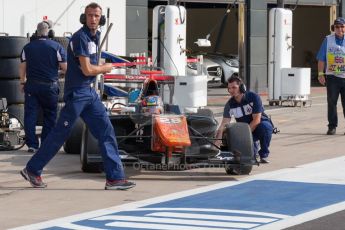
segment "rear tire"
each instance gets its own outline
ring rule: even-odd
[[[81,146],[83,129],[84,123],[82,119],[80,118],[78,118],[73,126],[70,137],[66,140],[63,146],[64,150],[67,154],[80,154],[81,152]]]
[[[97,152],[98,149],[97,142],[89,132],[88,128],[84,124],[83,126],[82,135],[80,151],[81,168],[83,172],[92,173],[99,173],[103,171],[101,166],[103,166],[101,162],[90,162],[88,158],[91,152],[92,153]]]
[[[37,121],[36,125],[39,126],[43,126],[44,122],[44,116],[42,108],[39,108],[38,114]],[[60,113],[65,104],[66,103],[60,102],[57,105],[57,120],[58,118]]]
[[[69,39],[66,37],[55,37],[51,39],[59,43],[65,50],[67,53],[67,48],[69,43]]]
[[[188,118],[188,126],[192,127],[194,129],[204,136],[207,137],[213,138],[217,129],[218,124],[214,117],[213,113],[214,112],[209,109],[198,109],[197,113],[189,115]],[[208,143],[201,139],[197,142]]]
[[[208,109],[198,109],[197,113],[196,114],[196,115],[209,117],[213,118],[214,116],[214,114],[212,110]]]

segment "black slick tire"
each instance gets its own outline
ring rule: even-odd
[[[81,166],[82,171],[88,173],[98,173],[102,172],[102,166],[103,166],[101,162],[90,162],[89,157],[94,153],[98,153],[98,144],[96,140],[90,133],[86,125],[83,126],[82,136],[80,156]]]
[[[20,57],[21,52],[23,48],[29,41],[29,39],[25,37],[15,36],[0,36],[0,58],[15,58]]]
[[[66,140],[63,146],[65,152],[69,154],[80,154],[81,150],[81,146],[83,129],[84,123],[82,119],[80,118],[78,118],[73,126],[70,137]]]
[[[228,150],[234,154],[234,156],[239,156],[240,158],[239,167],[230,167],[226,166],[225,169],[227,174],[236,175],[247,175],[252,171],[252,167],[254,160],[253,140],[251,131],[249,125],[246,123],[242,123],[231,123],[226,125],[225,129],[227,146],[228,146]]]

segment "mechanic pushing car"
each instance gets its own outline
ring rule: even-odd
[[[38,23],[34,41],[32,41],[23,48],[21,55],[21,62],[19,67],[21,91],[25,93],[24,116],[25,140],[28,147],[28,152],[35,153],[39,146],[39,141],[36,135],[36,126],[39,107],[43,112],[43,116],[44,120],[43,127],[41,134],[41,141],[42,143],[49,133],[55,125],[57,114],[57,108],[59,91],[58,80],[58,71],[60,67],[64,73],[67,68],[66,57],[66,53],[63,47],[58,43],[48,38],[49,33],[51,33],[51,25],[48,21],[43,21]]]
[[[231,97],[226,104],[224,108],[223,117],[222,121],[216,135],[218,139],[215,143],[218,146],[220,146],[224,128],[226,124],[230,123],[232,115],[234,116],[237,122],[241,122],[248,123],[250,127],[252,133],[254,144],[254,150],[255,154],[259,154],[260,158],[260,163],[269,163],[268,159],[269,153],[269,147],[273,131],[273,126],[271,121],[269,117],[265,114],[261,99],[256,93],[246,90],[245,84],[243,83],[242,79],[236,76],[233,76],[228,79],[228,92],[230,93]],[[260,143],[260,150],[258,150],[257,141],[261,142]]]
[[[21,175],[34,187],[43,188],[47,186],[41,179],[41,174],[44,167],[53,158],[69,135],[76,119],[80,116],[88,126],[92,134],[98,141],[103,160],[103,164],[106,177],[105,189],[114,190],[125,190],[134,187],[135,183],[126,180],[121,160],[119,156],[117,143],[113,127],[99,96],[91,85],[95,83],[95,75],[103,73],[110,72],[113,65],[109,63],[98,66],[98,56],[97,54],[100,36],[99,27],[105,25],[105,17],[102,13],[102,8],[96,3],[91,3],[85,7],[85,12],[80,17],[80,21],[84,26],[75,33],[73,35],[69,43],[67,59],[68,67],[66,74],[64,99],[65,105],[61,112],[56,127],[49,134],[35,155],[30,159],[25,168],[21,171]]]

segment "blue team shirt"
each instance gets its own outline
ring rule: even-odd
[[[327,61],[327,57],[326,59],[327,53],[327,36],[323,41],[317,55],[317,57],[316,57],[318,61],[328,62]],[[343,46],[344,36],[343,38],[339,38],[336,36],[335,35],[335,40],[337,45],[342,46]]]
[[[264,110],[261,99],[257,94],[250,91],[247,91],[244,95],[241,102],[239,104],[234,98],[230,98],[228,102],[226,104],[224,108],[223,117],[226,118],[231,118],[231,116],[234,116],[237,122],[244,122],[249,124],[253,119],[252,114],[262,113],[261,120],[268,120],[268,117],[264,114]]]
[[[79,56],[89,57],[92,65],[98,65],[98,57],[97,55],[100,36],[100,32],[98,30],[95,36],[91,35],[90,30],[85,26],[84,26],[75,33],[74,33],[69,43],[68,50],[67,64],[68,66],[65,79],[65,93],[76,88],[90,87],[91,83],[95,82],[95,76],[85,76],[82,72],[79,60]]]
[[[54,82],[58,80],[58,71],[60,62],[66,62],[66,53],[63,47],[59,43],[49,39],[45,37],[41,37],[25,45],[22,51],[21,56],[21,62],[26,62],[26,77],[28,81],[33,80],[41,82]]]

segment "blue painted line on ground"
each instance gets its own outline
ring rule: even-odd
[[[131,211],[125,211],[115,212],[102,216],[74,222],[71,223],[80,227],[85,226],[101,229],[151,229],[143,227],[145,224],[152,227],[152,223],[158,230],[162,220],[166,228],[176,229],[211,228],[200,221],[213,221],[209,219],[188,218],[182,215],[203,215],[220,216],[224,219],[218,221],[225,226],[233,223],[235,227],[230,229],[250,229],[270,224],[283,219],[277,215],[295,216],[331,205],[345,201],[345,185],[294,182],[265,180],[255,180],[210,191],[172,200],[139,207]],[[172,213],[181,217],[168,217],[170,222],[165,222],[164,216]],[[227,220],[229,218],[249,218],[243,221]],[[44,228],[51,230],[57,230],[70,229],[57,227]],[[253,221],[254,218],[268,218],[268,220],[262,221]],[[221,226],[212,226],[213,229],[225,229]],[[213,210],[208,212],[201,209],[208,209]],[[128,223],[138,227],[129,227]],[[183,223],[189,219],[190,223]],[[233,210],[226,212],[223,210]]]
[[[151,208],[156,207],[168,207],[172,208],[183,207],[206,208],[221,208],[252,211],[265,212],[289,215],[296,215],[333,204],[345,201],[345,185],[339,185],[311,183],[292,182],[264,180],[257,180],[212,191],[182,198],[157,204],[150,205],[145,207]]]

